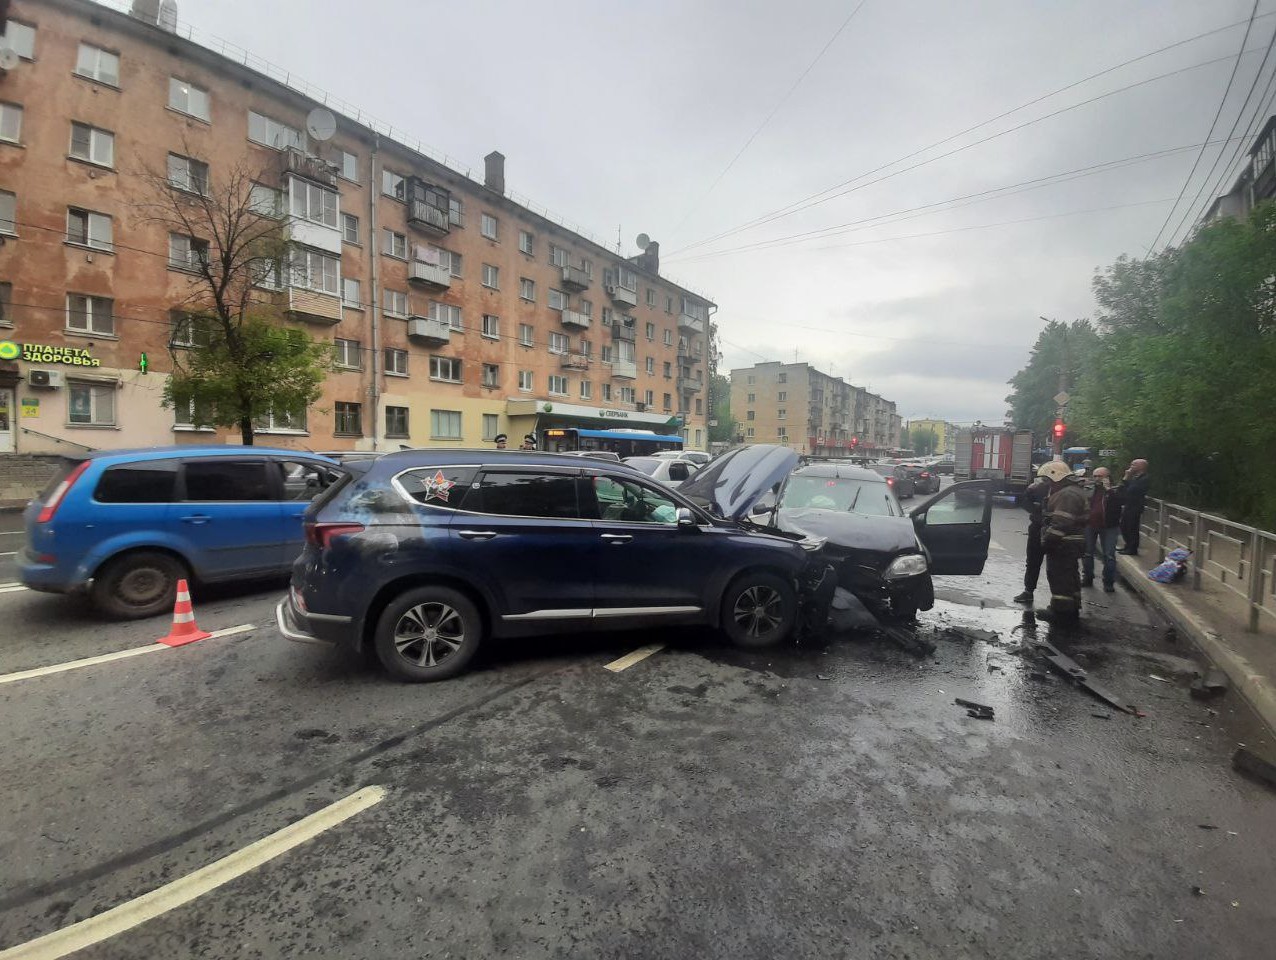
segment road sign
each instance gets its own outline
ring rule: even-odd
[[[1070,396],[1066,391],[1061,391],[1052,398],[1055,403],[1060,406],[1066,406],[1069,402]]]

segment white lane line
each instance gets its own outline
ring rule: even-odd
[[[665,644],[652,644],[640,648],[612,662],[605,665],[605,669],[615,672],[620,672],[638,663],[663,649]]]
[[[382,801],[388,793],[383,786],[371,786],[358,791],[296,822],[196,871],[102,913],[31,941],[0,951],[0,960],[56,960],[125,932],[188,903],[261,866]]]
[[[17,555],[17,551],[13,551],[9,552],[0,552],[0,557],[9,557]]]
[[[4,587],[0,588],[0,595],[24,592],[28,591],[28,588],[22,585],[14,587]]]
[[[99,664],[167,650],[178,649],[157,642],[150,645],[46,666],[8,674],[0,675],[0,685],[59,673]],[[209,639],[242,633],[255,629],[254,624],[244,624],[211,632]]]

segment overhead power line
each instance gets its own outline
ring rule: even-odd
[[[1218,123],[1235,79],[1246,44],[1250,35],[1257,12],[1259,0],[1254,0],[1250,17],[1224,91],[1205,138],[1206,143],[1210,140]],[[1206,148],[1203,144],[1189,171],[1173,207],[1172,206],[1149,248],[1154,252],[1179,203],[1182,199],[1203,157]]]
[[[800,211],[824,195],[911,159],[1067,91],[1126,67],[1169,51],[1230,30],[1248,21],[1238,21],[1161,47],[1142,55],[1126,60],[1027,101],[1019,105],[828,188],[816,192],[730,229],[671,251],[677,253],[701,246]],[[1033,123],[1048,119],[1061,113],[1144,84],[1231,59],[1230,56],[1211,60],[1142,81],[1038,118]],[[910,170],[1020,129],[1027,123],[909,168]],[[1276,16],[1274,12],[1260,15],[1256,19]]]

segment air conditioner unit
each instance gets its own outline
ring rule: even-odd
[[[613,295],[617,289],[617,285],[613,283],[606,283],[605,286],[605,290],[608,295]]]
[[[27,377],[28,383],[32,386],[38,387],[59,388],[65,385],[65,376],[62,371],[54,370],[29,370]]]

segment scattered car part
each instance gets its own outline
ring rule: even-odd
[[[1276,764],[1260,756],[1248,748],[1243,746],[1237,749],[1233,755],[1232,762],[1234,768],[1257,779],[1271,787],[1276,788]]]
[[[1136,709],[1117,700],[1113,694],[1088,679],[1087,671],[1073,660],[1063,654],[1047,641],[1038,640],[1038,645],[1050,652],[1043,658],[1055,669],[1072,680],[1075,685],[1082,688],[1122,713],[1139,715]]]
[[[961,698],[955,698],[954,703],[967,709],[967,715],[975,719],[992,720],[995,718],[995,712],[992,706],[979,703]]]
[[[1226,693],[1229,688],[1229,682],[1227,677],[1222,671],[1215,669],[1210,671],[1203,677],[1198,677],[1194,680],[1189,689],[1190,695],[1195,699],[1205,700],[1215,698]]]

